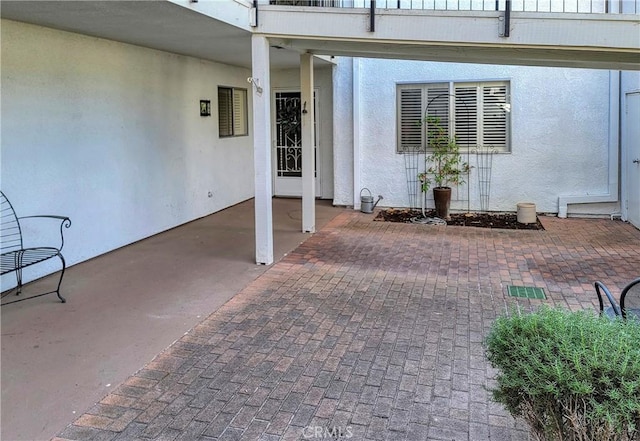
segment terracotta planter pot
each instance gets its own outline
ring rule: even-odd
[[[449,213],[451,200],[451,188],[447,187],[434,187],[433,190],[435,204],[436,216],[440,218],[445,220],[450,219]]]

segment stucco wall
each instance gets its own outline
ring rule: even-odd
[[[511,80],[511,153],[495,155],[493,161],[489,210],[514,212],[517,202],[530,201],[535,203],[538,211],[557,212],[559,195],[577,195],[600,194],[608,190],[608,144],[609,71],[483,65],[369,59],[360,61],[360,119],[359,123],[361,180],[360,187],[368,187],[375,195],[382,194],[384,206],[409,206],[403,155],[396,154],[396,83],[408,82]],[[453,208],[466,209],[468,198],[470,208],[475,211],[480,208],[476,169],[472,171],[468,196],[466,188],[462,188]],[[569,206],[569,213],[610,213],[620,210],[617,204]],[[344,195],[348,192],[336,183],[336,195]],[[335,131],[352,130],[346,124]],[[473,155],[469,161],[473,167],[477,162]]]
[[[247,88],[248,70],[100,39],[9,21],[1,20],[2,50],[1,92],[2,122],[1,185],[19,214],[58,213],[70,216],[74,225],[66,231],[65,256],[69,264],[76,263],[232,205],[253,196],[253,142],[251,136],[222,139],[218,138],[217,89],[219,85]],[[211,99],[212,117],[200,117],[199,99]],[[40,266],[24,276],[30,279],[45,273],[49,268]]]
[[[334,132],[333,136],[334,142],[333,150],[334,160],[334,205],[353,205],[353,116],[353,58],[338,57],[337,65],[334,69],[334,107],[333,122]]]

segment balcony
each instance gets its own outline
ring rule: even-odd
[[[257,26],[253,29],[271,38],[273,46],[322,55],[398,58],[436,61],[557,66],[629,70],[640,70],[640,0],[376,0],[260,0],[257,5]]]
[[[271,64],[280,68],[296,67],[299,61],[298,52],[309,52],[320,55],[366,57],[499,64],[515,64],[629,70],[640,70],[640,0],[511,0],[391,0],[255,0],[251,24],[249,11],[252,4],[249,0],[202,0],[195,2],[184,0],[141,2],[95,1],[90,2],[48,1],[2,1],[1,17],[5,18],[123,42],[243,67],[251,67],[250,33],[260,33],[270,38]]]
[[[623,14],[640,14],[640,6],[637,1],[631,0],[514,0],[510,1],[504,0],[271,0],[267,3],[272,5],[289,6],[346,8],[364,8],[369,9],[373,6],[378,9],[442,10],[473,11],[505,11],[509,3],[511,12],[541,12],[564,13],[600,13]],[[260,1],[261,4],[267,1]]]

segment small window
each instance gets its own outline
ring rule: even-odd
[[[397,124],[398,132],[397,153],[405,153],[428,150],[428,139],[429,130],[425,121],[436,120],[448,136],[455,136],[463,150],[470,150],[483,146],[492,148],[499,152],[510,152],[509,131],[511,106],[510,104],[509,81],[494,81],[490,82],[454,83],[455,82],[398,85],[398,119]]]
[[[219,130],[219,137],[225,137],[244,136],[248,135],[247,91],[247,89],[223,87],[218,87],[218,108]]]

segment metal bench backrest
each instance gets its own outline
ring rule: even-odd
[[[626,286],[621,293],[621,297],[620,304],[623,311],[623,315],[626,319],[626,313],[628,310],[632,310],[640,312],[640,278],[636,278]]]
[[[4,253],[16,250],[19,250],[23,248],[22,236],[19,221],[11,204],[4,194],[4,193],[0,191],[1,204],[0,247],[0,252]]]

